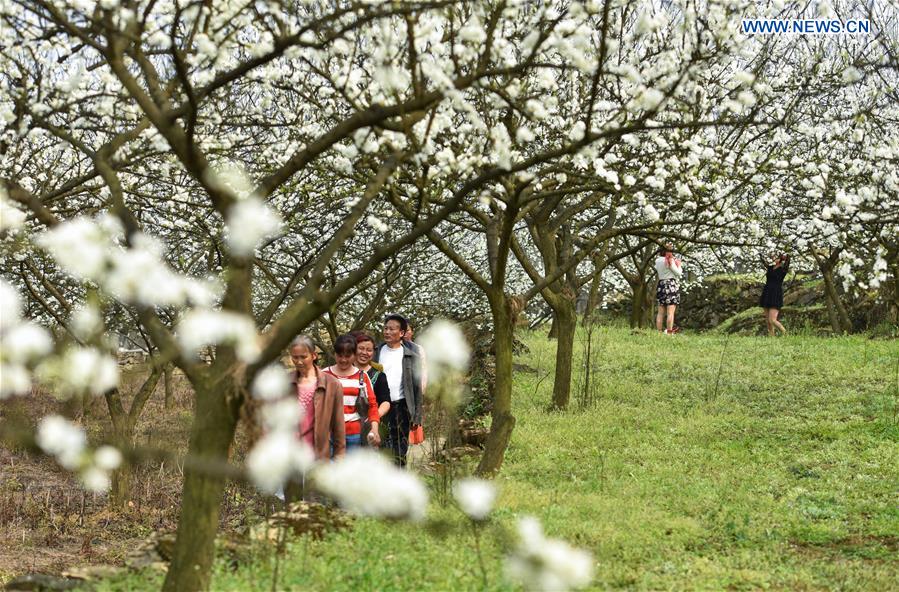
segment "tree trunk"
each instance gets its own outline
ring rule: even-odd
[[[639,327],[654,327],[654,321],[653,317],[655,297],[655,291],[652,283],[646,283],[644,290],[644,299],[642,323]]]
[[[491,310],[493,315],[495,338],[495,379],[493,390],[492,424],[485,446],[485,450],[476,471],[480,476],[492,476],[498,472],[502,464],[505,452],[508,446],[515,423],[515,419],[511,412],[512,386],[513,334],[508,299],[504,294],[490,298]]]
[[[553,310],[552,319],[548,336],[549,339],[555,339],[558,337],[559,329],[557,317],[555,310]]]
[[[164,408],[168,410],[172,409],[174,402],[173,370],[173,365],[170,363],[164,366]]]
[[[558,325],[558,333],[553,394],[551,408],[555,410],[563,410],[567,408],[570,398],[572,370],[572,361],[577,319],[574,301],[562,295],[555,304],[554,310]]]
[[[852,324],[847,311],[841,300],[834,281],[832,271],[832,267],[826,266],[819,266],[822,274],[827,302],[828,312],[833,330],[837,333],[844,333],[851,332],[852,328]]]
[[[130,498],[133,469],[129,462],[123,461],[121,465],[112,473],[111,486],[109,496],[109,504],[114,508],[121,510],[126,508]],[[115,433],[115,445],[122,450],[130,449],[132,444],[133,426],[126,428],[129,433]]]
[[[899,263],[896,263],[890,266],[892,275],[891,281],[889,279],[890,289],[888,290],[889,302],[889,319],[892,324],[899,325]]]
[[[643,328],[646,316],[646,298],[647,286],[645,282],[641,281],[631,285],[633,294],[632,299],[630,323],[631,328]]]
[[[132,399],[126,413],[121,392],[116,388],[104,394],[109,412],[113,430],[112,437],[114,445],[123,451],[129,450],[133,447],[135,427],[150,397],[155,390],[162,372],[158,365],[153,364],[150,373]],[[109,502],[112,507],[123,509],[127,504],[130,498],[131,479],[133,470],[128,461],[124,460],[119,468],[113,472]]]
[[[597,313],[602,296],[600,288],[601,288],[601,278],[602,274],[601,271],[595,274],[591,282],[588,298],[583,317],[581,322],[585,325],[592,321]]]
[[[215,540],[219,519],[219,512],[226,480],[224,476],[186,466],[180,517],[172,561],[163,586],[165,592],[188,592],[208,590],[215,549]],[[218,464],[226,461],[239,416],[240,401],[239,386],[229,372],[222,372],[222,380],[206,384],[195,385],[197,401],[189,446],[189,456],[194,461]]]

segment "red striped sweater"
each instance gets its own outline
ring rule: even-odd
[[[360,388],[360,375],[367,394],[368,404],[368,419],[372,422],[379,422],[378,406],[370,379],[366,373],[354,368],[355,372],[346,376],[342,376],[336,373],[335,369],[332,365],[323,371],[337,378],[343,388],[345,431],[347,435],[353,435],[361,433],[361,425],[360,418],[356,410],[356,401]]]

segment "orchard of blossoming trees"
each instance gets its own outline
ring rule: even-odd
[[[736,256],[785,248],[824,276],[834,327],[850,330],[840,298],[853,290],[879,290],[899,314],[899,58],[897,10],[887,2],[613,1],[375,1],[5,0],[0,3],[0,231],[2,235],[2,397],[28,394],[32,380],[51,381],[65,397],[105,396],[118,440],[89,454],[83,433],[59,416],[41,422],[35,443],[99,490],[130,447],[134,420],[159,378],[174,364],[189,380],[196,397],[177,543],[165,589],[194,590],[208,586],[222,487],[238,470],[225,464],[237,425],[258,378],[272,390],[270,369],[295,335],[316,325],[332,338],[399,306],[456,319],[485,312],[495,333],[496,379],[492,389],[492,425],[479,473],[499,471],[515,422],[511,412],[513,327],[526,302],[540,295],[554,312],[559,336],[553,405],[564,409],[569,398],[576,295],[587,288],[596,307],[602,277],[626,277],[636,289],[646,284],[646,257],[661,241],[673,241],[709,272]],[[869,18],[873,31],[864,35],[744,35],[741,18]],[[291,438],[267,439],[250,457],[250,473],[269,489],[306,465],[306,452]],[[116,394],[115,333],[150,354],[153,366],[145,391],[126,412]],[[215,344],[212,362],[197,359],[197,350]]]

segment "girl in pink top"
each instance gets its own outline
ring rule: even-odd
[[[299,435],[310,447],[314,447],[313,437],[314,425],[314,396],[318,383],[318,378],[315,369],[315,362],[317,358],[314,346],[308,337],[302,336],[295,340],[290,349],[291,359],[297,372],[297,398],[303,413],[299,429]]]

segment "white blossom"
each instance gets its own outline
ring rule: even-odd
[[[38,237],[37,242],[42,248],[46,249],[65,270],[76,278],[96,280],[101,277],[108,263],[108,254],[114,248],[109,235],[99,223],[86,217],[79,217],[62,223],[47,231]]]
[[[20,364],[7,364],[5,361],[0,363],[0,400],[4,399],[12,395],[23,394],[27,393],[31,387],[31,378],[30,374],[26,368]]]
[[[842,81],[845,83],[853,83],[861,80],[863,76],[861,72],[856,68],[852,66],[848,66],[842,73]]]
[[[103,329],[103,322],[99,312],[96,307],[84,305],[77,308],[71,313],[69,325],[76,336],[84,340],[88,340]]]
[[[283,487],[286,481],[292,477],[302,474],[309,470],[314,460],[314,453],[307,444],[296,437],[294,433],[282,430],[278,430],[265,435],[256,444],[247,457],[246,466],[250,478],[257,487],[262,491],[273,494]]]
[[[426,353],[425,361],[430,379],[437,381],[447,370],[464,371],[468,366],[470,355],[470,347],[458,325],[448,320],[438,319],[430,324],[422,334],[418,342]]]
[[[105,445],[96,449],[94,453],[94,465],[100,469],[107,471],[111,471],[116,469],[120,466],[123,459],[121,452],[115,447],[109,445]]]
[[[250,317],[230,311],[217,311],[198,308],[188,312],[178,324],[177,337],[183,352],[187,355],[195,354],[202,347],[209,345],[227,344],[235,347],[238,357],[243,361],[249,363],[255,361],[261,351],[254,322]]]
[[[84,431],[59,415],[51,415],[45,417],[39,422],[36,435],[36,443],[46,453],[56,457],[58,462],[65,468],[73,470],[79,466],[87,441]]]
[[[0,231],[18,228],[22,226],[27,218],[26,214],[19,209],[8,199],[5,187],[0,182]]]
[[[171,47],[172,43],[171,37],[164,31],[160,30],[154,33],[147,38],[147,42],[150,46],[161,49],[167,50]]]
[[[289,383],[287,372],[284,367],[279,364],[272,364],[259,371],[253,381],[252,386],[252,392],[255,397],[264,400],[275,400],[281,398],[288,391]]]
[[[105,290],[122,302],[136,302],[149,306],[167,306],[184,304],[186,296],[186,285],[189,280],[171,271],[162,259],[164,249],[161,241],[142,233],[136,233],[132,237],[133,248],[111,251],[111,270],[102,282]]]
[[[651,33],[659,29],[664,23],[664,18],[660,15],[652,15],[645,7],[640,12],[636,25],[636,34],[641,35]]]
[[[295,432],[301,421],[303,416],[303,410],[296,400],[291,397],[288,397],[267,403],[261,408],[259,412],[262,425],[268,430],[275,431]]]
[[[737,96],[737,100],[743,105],[747,107],[751,107],[756,104],[757,100],[754,94],[750,91],[740,91]]]
[[[516,129],[516,138],[517,142],[521,144],[528,143],[534,140],[535,136],[532,130],[526,126],[522,125]]]
[[[385,223],[379,218],[373,215],[369,215],[366,220],[367,224],[372,228],[378,232],[383,234],[387,232],[389,228],[387,224]]]
[[[657,222],[660,218],[660,214],[652,204],[646,204],[643,209],[644,216],[651,222]]]
[[[509,578],[522,584],[527,590],[544,591],[548,590],[559,591],[583,588],[589,585],[593,577],[594,563],[590,553],[572,547],[562,540],[545,538],[540,522],[530,516],[520,519],[518,527],[519,535],[518,545],[506,559],[505,570]]]
[[[38,366],[37,371],[42,379],[53,384],[57,395],[67,397],[84,393],[95,395],[101,395],[118,385],[118,365],[116,360],[93,347],[72,346],[68,348],[60,358],[48,358]]]
[[[493,508],[497,492],[493,484],[485,480],[474,478],[468,478],[457,482],[453,487],[454,496],[463,511],[472,519],[477,521],[484,520]]]
[[[22,305],[20,296],[17,290],[3,279],[0,277],[0,330],[15,326],[20,322]]]
[[[228,212],[227,233],[227,241],[231,252],[239,256],[250,256],[263,239],[275,236],[281,232],[282,222],[280,215],[257,198],[249,198],[232,205]]]
[[[52,339],[46,330],[32,323],[23,323],[3,333],[0,348],[4,360],[16,363],[22,363],[45,356],[52,350]]]
[[[253,196],[255,189],[254,185],[243,166],[238,163],[229,161],[215,167],[207,169],[204,174],[204,179],[213,187],[219,190],[227,192],[235,199],[239,201],[249,199]],[[197,36],[197,43],[206,36],[201,34]]]
[[[85,488],[89,491],[96,493],[101,493],[106,491],[111,487],[110,478],[108,472],[98,467],[89,467],[80,473],[80,478]]]
[[[585,136],[586,129],[586,125],[584,121],[578,120],[574,125],[569,132],[568,139],[573,142],[577,142],[582,140]]]
[[[493,141],[493,148],[496,161],[496,166],[501,169],[509,170],[511,167],[511,161],[512,157],[511,150],[511,140],[504,124],[499,124],[490,129],[490,136]]]
[[[412,473],[397,467],[383,456],[367,449],[347,455],[336,461],[318,466],[312,474],[317,488],[334,499],[345,509],[356,514],[386,518],[419,520],[424,517],[428,500],[427,490],[423,483]]]
[[[642,110],[649,111],[657,108],[665,98],[664,92],[654,88],[646,88],[635,98],[631,106],[632,111]]]

